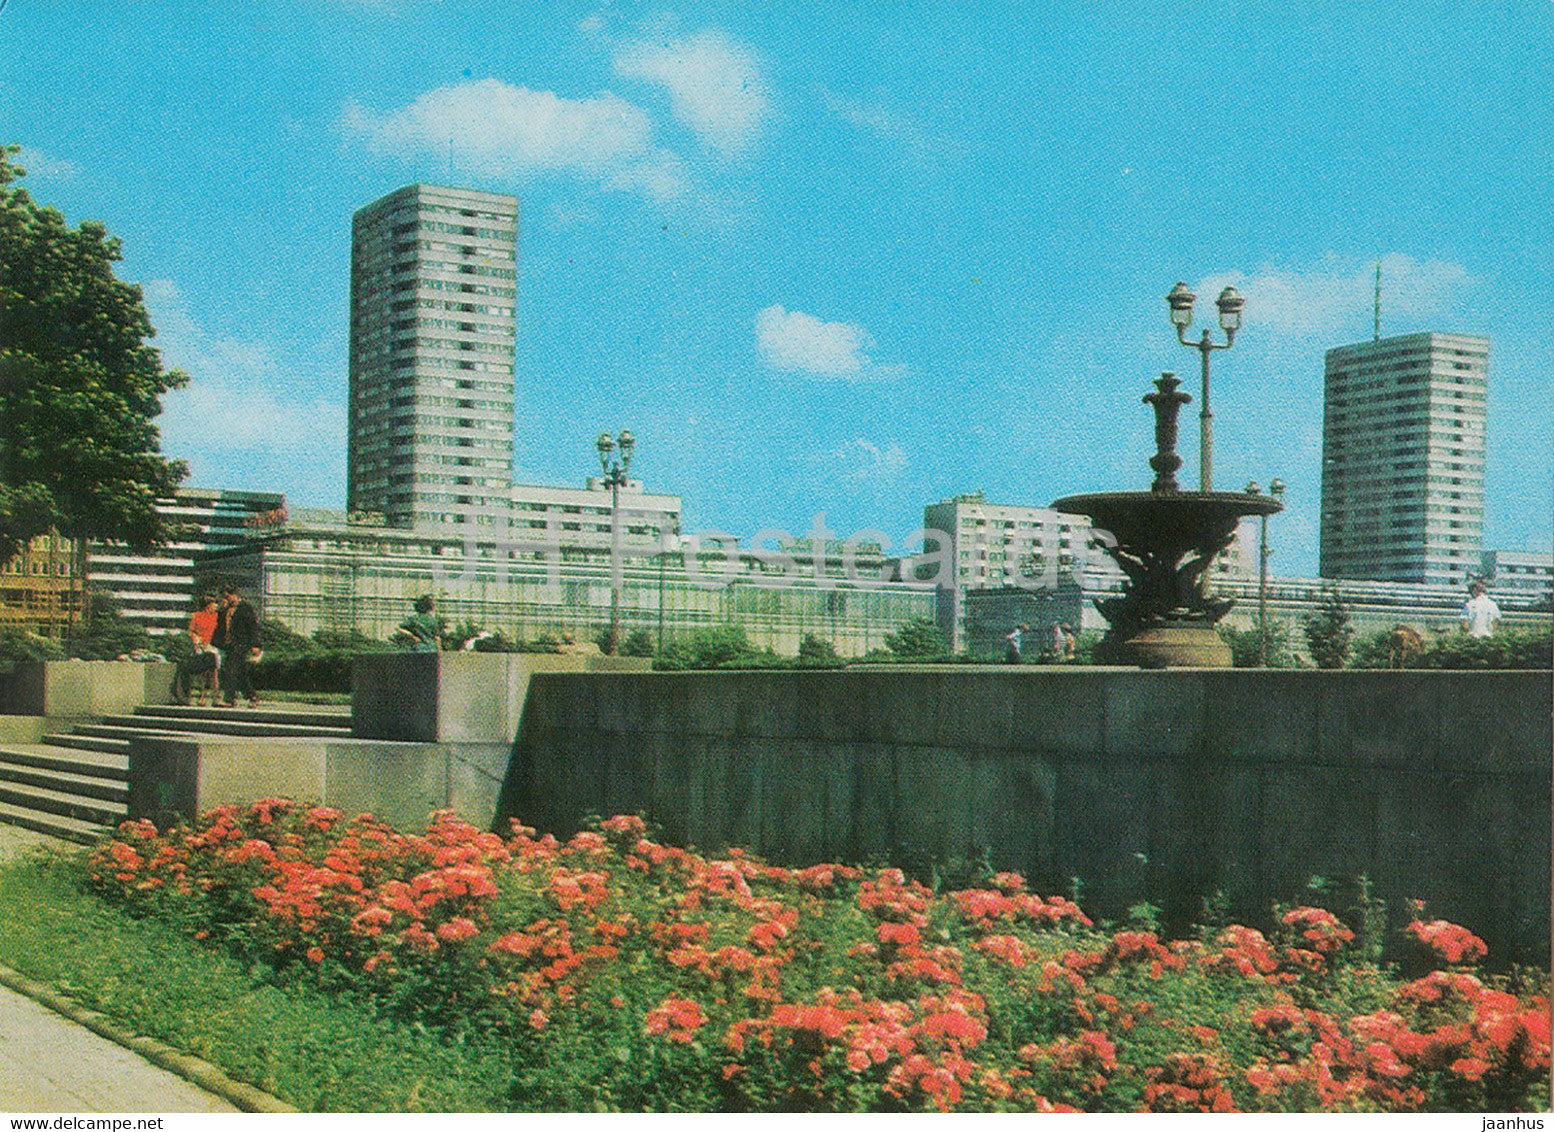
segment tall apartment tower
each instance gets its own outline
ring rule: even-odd
[[[1363,579],[1445,585],[1459,584],[1481,568],[1484,504],[1486,398],[1489,342],[1484,337],[1421,332],[1336,348],[1326,352],[1323,462],[1320,537],[1320,574],[1326,578]]]
[[[359,210],[353,217],[347,506],[353,512],[380,512],[387,525],[493,538],[506,526],[512,478],[514,353],[518,200],[513,196],[419,184],[405,187]]]

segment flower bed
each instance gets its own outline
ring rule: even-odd
[[[135,913],[160,917],[277,972],[376,1002],[384,1014],[446,1034],[447,1041],[502,1045],[519,1065],[514,1109],[1206,1111],[1265,1110],[1528,1110],[1548,1107],[1549,1005],[1544,980],[1475,975],[1483,941],[1457,925],[1416,920],[1408,930],[1436,968],[1412,982],[1360,959],[1350,929],[1323,908],[1283,910],[1270,935],[1236,924],[1168,944],[1148,930],[1099,931],[1071,900],[1032,894],[1017,874],[996,874],[981,888],[937,894],[894,871],[830,864],[788,870],[731,851],[718,860],[651,841],[638,817],[614,817],[564,843],[519,827],[506,839],[440,813],[422,835],[402,834],[373,819],[276,800],[220,809],[162,834],[146,822],[128,822],[88,859],[90,886]]]

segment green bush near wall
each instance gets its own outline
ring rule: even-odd
[[[1510,669],[1549,670],[1554,667],[1554,626],[1503,629],[1486,638],[1471,637],[1464,633],[1452,633],[1428,642],[1421,652],[1406,659],[1406,668],[1454,670],[1472,669],[1477,670]],[[1368,636],[1356,642],[1350,664],[1353,668],[1388,668],[1392,661],[1391,630]]]

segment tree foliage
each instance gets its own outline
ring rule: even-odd
[[[750,665],[759,654],[750,643],[743,628],[736,624],[706,626],[696,630],[688,640],[669,643],[655,663],[655,667],[666,670],[707,669]]]
[[[942,632],[934,621],[926,618],[916,618],[902,624],[896,633],[886,635],[885,643],[890,652],[900,658],[925,658],[946,656],[950,651]]]
[[[1426,640],[1423,650],[1408,658],[1407,667],[1426,669],[1527,669],[1549,671],[1554,665],[1554,629],[1545,625],[1504,628],[1485,638],[1472,637],[1463,632],[1451,632]],[[1355,668],[1388,668],[1392,662],[1391,630],[1361,638],[1355,645],[1350,663]]]
[[[1261,632],[1255,622],[1249,629],[1236,629],[1223,624],[1218,627],[1219,635],[1231,646],[1234,668],[1253,668],[1262,666]],[[1289,623],[1281,619],[1271,617],[1268,623],[1267,661],[1266,666],[1270,668],[1295,668],[1299,665],[1292,646]]]
[[[24,661],[54,660],[63,659],[63,651],[56,641],[17,627],[0,627],[0,675],[5,675],[14,671],[17,664]]]
[[[71,539],[105,539],[145,547],[165,538],[155,500],[170,495],[186,472],[184,464],[159,455],[159,432],[151,420],[161,411],[160,396],[186,382],[183,373],[163,370],[158,352],[146,343],[154,334],[138,288],[115,278],[112,265],[121,258],[119,241],[99,222],[87,221],[72,229],[58,210],[40,205],[13,182],[25,171],[8,161],[18,146],[0,146],[0,561],[10,557],[26,539],[55,529]]]
[[[84,619],[71,627],[64,636],[64,651],[68,657],[90,660],[112,660],[139,650],[151,649],[154,643],[141,625],[125,619],[115,594],[105,589],[95,589],[87,605]]]
[[[1318,668],[1325,669],[1343,668],[1350,654],[1353,632],[1348,613],[1335,591],[1328,591],[1324,595],[1318,609],[1304,618],[1303,626],[1310,653]]]

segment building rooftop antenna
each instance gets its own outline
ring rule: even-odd
[[[1378,255],[1375,272],[1373,341],[1379,342],[1380,338],[1381,310],[1381,259]]]

